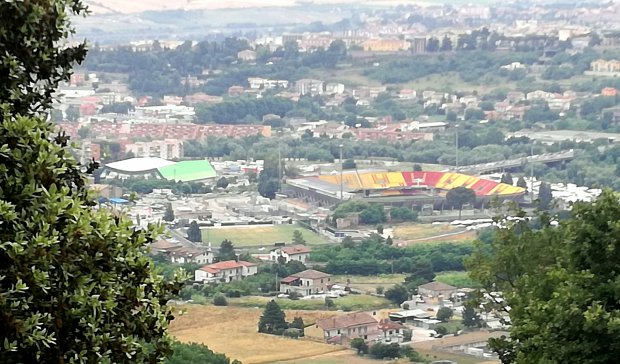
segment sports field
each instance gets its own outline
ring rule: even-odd
[[[383,297],[379,297],[368,295],[363,295],[351,294],[346,296],[333,299],[334,306],[333,310],[352,311],[379,309],[389,307],[393,304]],[[277,298],[274,300],[279,304],[282,309],[299,310],[326,310],[325,302],[324,298],[292,300],[285,298],[281,299]],[[237,298],[229,298],[229,306],[258,307],[265,307],[267,303],[274,299],[270,297],[248,296]]]
[[[420,243],[462,242],[466,242],[475,240],[477,235],[475,231],[468,231],[445,224],[440,225],[418,224],[403,224],[394,227],[394,240],[404,245],[408,245]]]
[[[171,334],[182,342],[196,342],[208,345],[210,349],[225,354],[246,364],[271,363],[279,361],[291,361],[298,362],[306,358],[312,358],[323,354],[345,350],[342,346],[330,345],[304,338],[298,340],[258,333],[257,324],[262,310],[254,308],[228,307],[190,305],[182,307],[187,311],[181,316],[177,316],[171,325]],[[315,322],[319,319],[334,316],[337,312],[303,311],[287,311],[287,320],[291,321],[293,317],[300,316],[307,322]]]
[[[290,244],[295,230],[301,231],[304,239],[308,245],[329,243],[326,239],[314,232],[297,225],[267,225],[263,226],[244,226],[201,228],[204,243],[209,241],[217,247],[224,239],[228,239],[232,241],[235,247],[250,247],[271,246],[275,243],[283,242]]]

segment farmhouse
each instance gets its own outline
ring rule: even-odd
[[[291,261],[299,261],[305,264],[311,251],[309,247],[302,245],[292,245],[294,246],[283,247],[275,249],[270,252],[270,261],[278,261],[281,256],[286,264]]]
[[[381,335],[380,338],[381,341],[387,343],[399,343],[403,342],[404,334],[404,326],[397,322],[392,321],[388,319],[380,320],[378,327]]]
[[[361,338],[365,340],[374,340],[380,336],[378,323],[373,316],[364,312],[356,312],[321,320],[317,322],[317,326],[323,330],[325,340],[330,343],[341,343],[349,341],[355,338]]]
[[[457,288],[441,282],[434,281],[418,286],[418,293],[424,296],[436,298],[436,297],[443,296],[444,298],[448,298],[457,293]]]
[[[295,292],[300,295],[304,296],[328,291],[331,280],[330,275],[322,272],[310,269],[297,273],[282,279],[280,286],[280,292],[288,294]]]
[[[208,283],[228,282],[241,280],[246,277],[257,274],[257,266],[256,264],[244,261],[238,261],[230,260],[207,265],[204,266],[195,271],[195,281],[199,282]]]

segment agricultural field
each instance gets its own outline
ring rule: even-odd
[[[204,306],[191,305],[183,307],[186,313],[177,316],[171,324],[171,332],[180,342],[194,342],[206,344],[211,349],[248,364],[271,363],[279,361],[301,362],[304,358],[313,358],[319,355],[341,351],[351,352],[342,346],[329,345],[306,338],[297,340],[270,335],[257,333],[257,323],[263,310],[252,308]],[[291,321],[293,317],[300,316],[308,323],[315,322],[319,319],[333,316],[338,312],[296,311],[287,311],[287,320]]]
[[[454,272],[441,272],[436,275],[436,280],[443,283],[451,285],[458,288],[475,288],[480,287],[478,283],[474,281],[469,277],[467,272],[456,271]]]
[[[477,235],[475,231],[468,231],[445,224],[440,225],[420,224],[403,224],[394,227],[394,239],[396,243],[403,245],[408,245],[418,243],[462,242],[475,240]]]
[[[328,243],[326,239],[314,232],[297,225],[268,225],[264,226],[249,226],[221,227],[205,228],[201,229],[203,242],[211,241],[214,246],[218,246],[225,239],[231,240],[236,248],[249,247],[272,247],[274,243],[281,242],[291,243],[294,230],[300,230],[304,238],[308,245],[312,245]]]
[[[348,296],[332,299],[335,305],[333,310],[351,311],[376,309],[389,307],[393,305],[386,299],[382,297],[378,297],[367,295],[346,295]],[[276,301],[282,309],[297,310],[326,310],[325,299],[291,300],[286,298],[280,299],[275,298]],[[257,307],[261,308],[274,298],[270,297],[250,296],[236,298],[230,298],[228,301],[230,306],[251,307]]]
[[[405,274],[382,274],[384,275],[370,276],[348,275],[337,275],[331,278],[335,284],[345,285],[349,282],[350,287],[356,289],[366,292],[375,293],[377,287],[382,287],[385,289],[389,289],[394,285],[403,282],[406,276]]]

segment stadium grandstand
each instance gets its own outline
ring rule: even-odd
[[[217,173],[211,164],[206,160],[194,160],[174,162],[159,158],[153,157],[148,157],[144,158],[132,158],[103,165],[102,178],[109,179],[113,179],[118,178],[122,179],[136,177],[162,179],[184,182],[204,181],[217,177]]]
[[[417,205],[432,204],[437,207],[444,202],[448,191],[457,187],[466,187],[472,189],[476,195],[476,204],[481,205],[496,198],[502,200],[520,200],[525,193],[525,189],[474,176],[459,173],[447,172],[416,171],[412,172],[387,172],[349,171],[342,174],[342,179],[340,173],[287,180],[285,192],[290,196],[299,198],[325,206],[333,205],[343,199],[363,199],[369,202],[397,205]],[[341,187],[343,193],[340,195]]]

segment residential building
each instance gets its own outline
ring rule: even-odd
[[[355,338],[361,338],[365,340],[376,340],[380,335],[379,328],[377,320],[371,315],[365,312],[356,312],[325,319],[318,321],[316,325],[323,330],[323,336],[326,341],[332,343],[345,343]]]
[[[366,51],[379,52],[395,52],[409,49],[410,43],[407,41],[399,39],[368,39],[361,44],[362,48]]]
[[[242,280],[243,278],[257,274],[257,265],[251,262],[230,260],[206,265],[195,271],[195,281],[199,282],[208,283],[230,282],[235,281]]]
[[[313,269],[309,269],[304,271],[291,275],[281,280],[280,285],[280,292],[289,294],[294,292],[301,296],[310,295],[328,291],[331,284],[331,275]]]
[[[242,61],[249,62],[255,61],[257,56],[256,52],[248,49],[249,50],[244,50],[237,53],[237,58]]]
[[[278,261],[280,257],[283,258],[285,263],[292,261],[299,261],[305,264],[307,262],[309,255],[312,250],[308,247],[304,245],[295,245],[291,246],[283,247],[275,249],[270,252],[270,261]]]
[[[146,142],[137,142],[125,145],[125,152],[131,152],[136,157],[157,157],[168,160],[173,159],[179,159],[183,157],[183,141],[176,139],[166,139],[164,140],[158,140]]]
[[[618,90],[612,87],[606,87],[601,90],[601,95],[604,96],[617,96],[618,94]]]
[[[616,60],[607,60],[599,59],[591,62],[591,69],[593,72],[606,73],[616,72],[620,72],[620,61]]]
[[[404,331],[405,327],[401,324],[399,322],[395,322],[388,319],[384,319],[379,322],[378,327],[380,334],[379,340],[385,343],[399,343],[403,342],[404,335]]]
[[[250,89],[259,90],[269,89],[273,89],[278,87],[283,88],[287,88],[289,84],[289,80],[274,80],[255,77],[248,77],[248,84],[250,85]]]
[[[166,252],[173,264],[184,264],[188,263],[199,264],[207,264],[213,262],[214,256],[210,248],[205,249],[203,248],[197,248],[189,246],[181,246],[174,249],[170,249]]]
[[[427,42],[427,41],[426,37],[415,37],[411,39],[410,40],[410,49],[413,54],[422,54],[426,52]]]
[[[387,131],[379,129],[374,129],[360,128],[354,130],[353,133],[358,140],[384,140],[393,141],[406,140],[408,141],[413,140],[417,140],[432,141],[434,137],[433,133],[418,132],[396,131]]]
[[[323,81],[314,79],[299,79],[295,84],[296,92],[300,95],[312,95],[310,96],[322,95],[325,91],[325,84]]]
[[[441,282],[434,281],[418,286],[418,293],[423,296],[434,298],[441,296],[447,299],[448,298],[457,292],[457,288]]]

